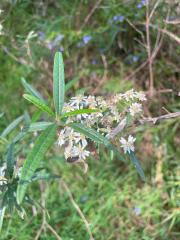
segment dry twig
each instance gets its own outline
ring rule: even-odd
[[[83,213],[75,201],[72,195],[72,194],[69,189],[66,183],[65,183],[61,178],[60,183],[63,187],[67,193],[72,204],[77,211],[84,223],[90,238],[90,240],[94,240],[94,238],[92,234],[90,229],[89,224],[86,219]]]

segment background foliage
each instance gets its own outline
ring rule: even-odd
[[[0,122],[0,129],[1,133],[11,121],[23,113],[26,106],[33,115],[34,110],[22,97],[24,90],[21,83],[22,77],[38,89],[45,98],[50,98],[52,90],[52,70],[54,53],[58,50],[63,52],[65,63],[66,83],[73,81],[68,91],[69,96],[82,92],[89,94],[101,94],[105,96],[116,92],[128,90],[132,87],[145,91],[149,91],[149,65],[147,64],[139,70],[135,72],[147,59],[147,50],[141,43],[146,36],[146,8],[141,1],[123,1],[111,0],[97,1],[61,0],[32,1],[26,0],[18,1],[2,0],[0,8],[5,11],[0,15],[0,20],[3,26],[3,33],[0,37],[0,64],[1,68],[0,79],[0,112],[5,112]],[[178,133],[180,119],[171,119],[155,126],[150,125],[141,127],[135,130],[138,135],[137,151],[148,180],[146,184],[142,183],[131,165],[123,164],[116,159],[112,160],[105,152],[101,152],[99,158],[89,160],[89,171],[85,176],[79,166],[67,164],[56,148],[55,153],[50,152],[44,162],[46,167],[56,174],[61,175],[66,182],[75,200],[90,223],[91,231],[96,239],[142,239],[146,240],[155,239],[178,239],[179,209],[178,187],[179,183],[179,176],[178,161],[180,154],[179,145],[180,141]],[[180,49],[178,42],[179,29],[176,23],[180,9],[178,1],[165,1],[160,1],[151,19],[150,33],[151,47],[159,50],[153,61],[153,71],[155,92],[153,96],[149,98],[144,110],[147,116],[157,116],[169,112],[179,111],[180,106],[178,93],[179,89],[179,71],[178,60]],[[41,203],[41,198],[45,199],[46,209],[50,217],[46,219],[64,240],[68,239],[90,239],[83,222],[74,208],[64,187],[56,181],[51,182],[35,183],[29,190],[32,196]],[[34,210],[29,206],[27,215],[23,221],[16,215],[9,221],[10,216],[6,216],[3,232],[1,234],[0,239],[34,239],[41,225],[43,216],[42,209],[38,207]],[[41,235],[41,239],[55,239],[54,235],[48,230]],[[28,151],[29,145],[21,157],[24,158]],[[152,9],[156,1],[151,1],[150,9]],[[161,35],[157,45],[158,31]]]

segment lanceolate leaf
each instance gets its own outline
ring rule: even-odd
[[[22,201],[26,192],[27,186],[29,182],[33,176],[35,171],[39,166],[40,162],[43,158],[45,154],[54,141],[56,131],[56,127],[55,125],[51,125],[53,126],[49,126],[44,132],[43,131],[36,141],[33,148],[29,154],[28,155],[23,166],[20,178],[20,181],[18,185],[17,192],[17,201],[19,205]]]
[[[69,126],[75,130],[75,131],[79,132],[94,141],[100,144],[104,144],[108,149],[112,150],[121,161],[125,161],[124,157],[123,157],[115,146],[105,137],[99,133],[95,130],[86,126],[83,125],[79,123],[71,123],[67,125]]]
[[[21,79],[22,84],[27,92],[28,93],[31,95],[32,95],[45,103],[46,102],[43,98],[40,93],[29,84],[28,84],[24,78]]]
[[[80,114],[89,114],[94,113],[100,111],[97,109],[79,109],[77,110],[71,111],[63,114],[61,117],[61,118],[68,117]]]
[[[14,150],[14,143],[11,143],[8,148],[7,157],[7,171],[8,177],[12,178],[13,174],[15,161]]]
[[[67,124],[76,131],[83,134],[84,135],[94,141],[98,143],[108,145],[109,143],[108,139],[106,138],[95,130],[84,125],[80,123],[69,123],[71,124]]]
[[[129,156],[132,162],[140,176],[143,181],[145,181],[145,176],[142,168],[139,162],[134,153],[135,152],[130,151],[132,152],[128,153]]]
[[[37,98],[33,96],[28,94],[24,94],[23,97],[27,100],[32,103],[38,108],[42,111],[45,112],[46,112],[50,115],[53,116],[54,114],[52,110],[51,110],[49,106],[48,106]]]
[[[4,113],[0,113],[0,117],[1,119],[4,115]]]
[[[61,114],[64,102],[65,89],[64,74],[64,67],[62,54],[59,52],[58,51],[55,55],[54,61],[53,76],[53,96],[56,113],[58,115],[60,115]]]
[[[65,91],[67,91],[74,85],[79,81],[79,77],[77,77],[75,78],[70,81],[66,83],[65,87]]]
[[[55,124],[52,122],[37,122],[35,123],[30,124],[29,128],[28,129],[29,132],[38,131],[43,131],[44,130],[51,125]]]
[[[24,118],[24,116],[21,116],[19,117],[12,122],[12,123],[8,125],[4,131],[2,132],[1,137],[5,137],[12,131],[21,123]]]
[[[7,208],[4,207],[0,208],[0,233],[1,231],[3,222],[5,211],[5,209]]]

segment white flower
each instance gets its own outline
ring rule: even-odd
[[[126,139],[122,137],[120,140],[121,145],[122,143],[121,147],[123,148],[124,152],[124,153],[129,152],[129,154],[131,150],[132,151],[134,152],[134,143],[136,139],[135,137],[134,139],[132,135],[130,135],[129,134],[128,139],[127,141]]]
[[[66,141],[65,129],[61,130],[58,134],[58,139],[57,144],[60,146],[64,145]]]
[[[84,101],[88,98],[87,97],[82,95],[77,95],[79,96],[72,97],[70,101],[70,105],[73,106],[77,106],[79,108],[80,105],[84,105],[82,104],[86,102]]]
[[[75,110],[70,104],[66,103],[64,103],[63,108],[63,113],[71,112],[71,111]]]
[[[142,92],[136,92],[135,97],[136,95],[136,99],[137,97],[139,101],[146,101],[147,100],[146,95]]]
[[[133,116],[136,116],[134,115],[142,111],[142,104],[138,103],[132,103],[132,104],[129,109],[130,114]]]
[[[72,146],[69,146],[65,148],[64,155],[66,160],[69,158],[71,158],[75,156],[73,150]]]
[[[132,89],[128,91],[123,94],[123,98],[124,97],[126,101],[129,101],[134,99],[135,95],[134,89]]]
[[[74,155],[79,157],[79,160],[85,160],[87,156],[88,157],[90,153],[90,152],[86,150],[85,150],[83,146],[82,147],[80,143],[79,145],[74,147],[73,150]]]
[[[7,182],[7,178],[6,180],[5,176],[6,164],[4,164],[4,165],[0,167],[0,186],[6,183]],[[1,192],[1,191],[0,190],[0,192]]]
[[[97,102],[94,96],[88,96],[87,100],[86,98],[86,103],[88,104],[89,108],[96,108],[97,104]]]
[[[73,146],[74,143],[78,143],[80,140],[80,133],[74,131],[72,128],[68,127],[67,126],[65,134],[66,138],[69,143],[70,146]]]

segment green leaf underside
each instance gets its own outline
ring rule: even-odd
[[[61,118],[73,116],[81,114],[89,114],[101,111],[97,109],[80,109],[72,111],[62,114]]]
[[[33,148],[29,154],[28,155],[22,168],[22,170],[19,184],[17,190],[17,201],[19,205],[22,201],[26,192],[27,187],[28,183],[32,178],[36,169],[40,166],[39,165],[45,154],[49,148],[53,143],[55,137],[56,131],[56,127],[55,125],[51,125],[53,126],[49,126],[45,131],[43,131],[36,141]]]
[[[46,102],[43,98],[40,93],[29,84],[28,84],[24,78],[21,79],[22,84],[27,92],[28,93],[33,96],[37,98],[43,102],[46,103]]]
[[[35,123],[31,123],[28,129],[29,132],[38,131],[43,131],[44,130],[51,125],[55,124],[52,122],[37,122]]]
[[[28,94],[24,94],[23,97],[27,100],[32,103],[38,108],[42,111],[47,113],[52,116],[54,115],[53,111],[51,110],[49,106],[48,106],[37,98],[33,96]]]
[[[53,97],[55,108],[56,114],[59,115],[61,114],[63,108],[64,100],[65,90],[64,73],[64,67],[62,54],[59,52],[58,51],[55,55],[54,60],[53,77]]]
[[[21,123],[24,118],[24,116],[21,116],[19,117],[12,122],[12,123],[7,126],[3,132],[2,131],[1,137],[5,137],[12,131]]]
[[[0,208],[0,233],[2,228],[3,222],[5,211],[6,208],[4,207],[2,208]]]
[[[134,153],[135,152],[130,151],[130,153],[128,153],[128,154],[130,158],[138,173],[143,181],[147,180],[145,178],[144,172],[139,162]]]

